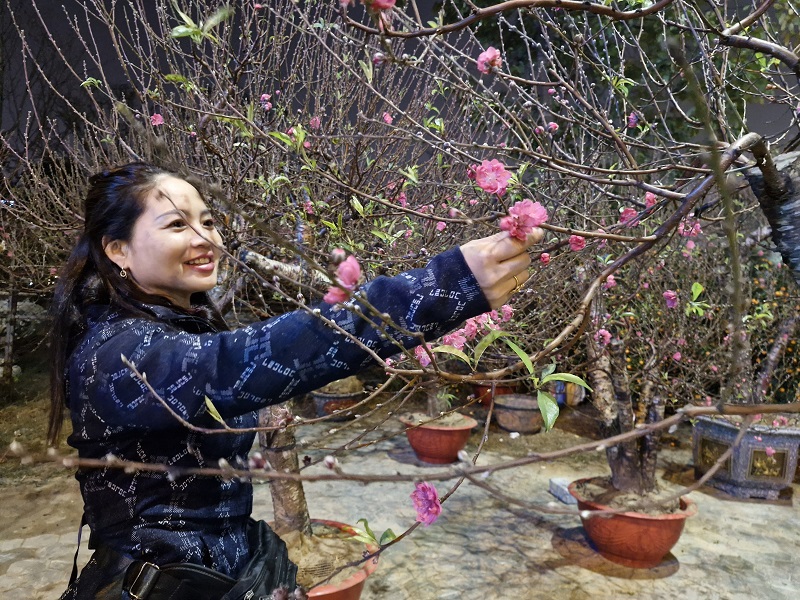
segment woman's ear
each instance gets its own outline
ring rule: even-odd
[[[121,269],[126,269],[127,253],[128,247],[127,243],[119,240],[110,241],[104,237],[102,241],[104,251],[107,257]]]

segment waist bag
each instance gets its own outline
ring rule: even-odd
[[[209,568],[189,563],[178,563],[158,565],[124,556],[105,546],[98,548],[90,563],[95,562],[95,573],[82,572],[81,576],[62,598],[81,600],[85,597],[106,600],[116,599],[147,600],[266,600],[272,599],[272,591],[281,587],[291,591],[295,591],[297,568],[289,559],[285,544],[269,527],[264,521],[256,521],[251,519],[248,524],[248,543],[251,557],[236,579]]]

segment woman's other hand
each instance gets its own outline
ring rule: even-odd
[[[542,239],[544,232],[539,228],[534,228],[524,241],[511,236],[505,231],[497,233],[491,236],[470,241],[460,247],[467,264],[478,282],[492,309],[496,309],[505,304],[518,287],[528,279],[527,269],[532,261],[527,250]]]

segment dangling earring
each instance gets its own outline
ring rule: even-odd
[[[126,270],[124,268],[122,269],[121,269],[119,274],[121,278],[126,279],[128,275]]]

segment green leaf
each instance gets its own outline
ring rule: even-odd
[[[95,78],[91,77],[90,77],[83,81],[80,85],[80,87],[100,87],[101,81]]]
[[[233,16],[234,12],[233,8],[228,5],[224,5],[209,17],[202,27],[203,32],[207,32],[232,16]]]
[[[474,353],[474,359],[476,364],[479,362],[480,358],[487,348],[498,338],[508,336],[508,333],[498,330],[493,330],[482,338],[480,342],[476,345]]]
[[[281,132],[274,131],[276,132],[270,132],[269,135],[280,141],[288,146],[294,146],[294,142],[292,140],[288,135]]]
[[[471,360],[469,358],[465,353],[459,350],[452,346],[447,345],[443,345],[432,348],[432,352],[442,353],[449,354],[455,356],[467,364],[467,365],[472,366]]]
[[[195,27],[190,27],[179,25],[172,29],[170,34],[172,38],[192,37],[200,33],[200,30]]]
[[[359,60],[358,62],[361,67],[366,79],[369,84],[371,84],[373,80],[373,65],[371,61],[367,61]]]
[[[180,10],[176,1],[174,0],[172,2],[173,7],[178,14],[183,20],[185,24],[191,27],[196,28],[194,21],[185,13]]]
[[[369,526],[368,521],[366,518],[362,518],[357,521],[357,523],[363,523],[364,529],[367,534],[374,540],[376,539],[374,534],[370,527]]]
[[[509,339],[502,340],[507,344],[512,351],[517,355],[526,367],[530,375],[534,373],[534,368],[532,363],[529,357],[517,344],[513,342]]]
[[[692,301],[696,301],[697,299],[704,290],[704,288],[699,282],[694,282],[691,287],[692,297]]]
[[[383,533],[380,538],[379,543],[380,546],[383,546],[395,540],[398,536],[390,529],[386,529]]]
[[[350,198],[350,202],[351,206],[357,211],[360,216],[364,217],[364,210],[363,206],[358,199],[354,196]]]
[[[204,396],[205,400],[205,404],[208,411],[211,416],[218,422],[224,425],[227,425],[212,402],[207,396]]]
[[[569,373],[563,373],[554,373],[542,378],[542,384],[552,381],[564,381],[573,383],[581,386],[591,392],[592,388],[581,378]]]
[[[537,394],[537,400],[539,409],[543,417],[544,423],[545,431],[549,431],[554,425],[560,411],[556,400],[549,393],[539,390]]]
[[[553,373],[555,371],[556,365],[555,363],[549,363],[542,371],[541,377],[546,377]]]

